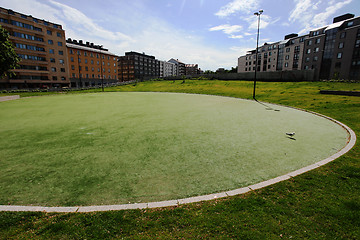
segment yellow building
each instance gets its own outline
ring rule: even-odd
[[[110,85],[118,82],[117,64],[118,58],[115,54],[111,53],[106,49],[99,45],[95,45],[92,43],[87,42],[85,43],[81,40],[77,41],[77,40],[68,39],[66,44],[68,53],[68,58],[70,75],[71,87],[85,87],[100,86],[103,82],[105,86],[106,85]]]
[[[6,89],[17,88],[45,88],[64,87],[69,86],[70,82],[67,60],[67,56],[65,36],[65,32],[61,25],[38,19],[34,17],[16,12],[9,9],[0,8],[0,25],[10,33],[10,39],[14,44],[16,52],[21,59],[19,66],[14,72],[16,75],[10,78],[0,79],[0,88]]]

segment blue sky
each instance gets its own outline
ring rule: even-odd
[[[186,63],[198,63],[203,70],[215,70],[221,67],[229,69],[237,65],[237,58],[256,46],[256,38],[257,18],[252,14],[260,9],[264,10],[261,20],[260,44],[282,40],[284,36],[290,33],[296,33],[303,34],[312,29],[332,23],[334,17],[347,13],[351,13],[360,16],[360,0],[101,0],[0,0],[0,6],[43,19],[61,24],[66,31],[66,38],[80,39],[102,45],[114,54],[123,55],[127,51],[136,51],[155,56],[158,60],[168,60],[172,58],[176,58]]]

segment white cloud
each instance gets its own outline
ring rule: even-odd
[[[338,10],[342,8],[346,5],[351,3],[354,0],[346,0],[344,1],[329,5],[326,9],[325,12],[322,12],[315,15],[313,20],[315,26],[322,26],[327,24],[327,20],[335,14]]]
[[[280,19],[281,18],[274,19],[268,15],[262,14],[260,17],[260,29],[264,29],[268,27],[271,24],[273,24],[279,21]],[[248,29],[257,29],[258,25],[258,17],[256,16],[252,16],[254,17],[248,18],[243,19],[249,23],[249,25]]]
[[[350,4],[354,0],[339,0],[341,1],[332,0],[328,2],[324,2],[320,0],[293,0],[296,4],[295,8],[291,12],[288,20],[292,23],[297,23],[301,25],[302,30],[298,33],[303,34],[313,29],[327,25],[330,21],[328,20],[333,17],[335,13],[346,5]],[[318,11],[324,9],[326,9],[321,12]]]
[[[238,25],[233,25],[223,24],[225,25],[221,25],[214,27],[210,28],[209,31],[222,31],[227,34],[232,34],[238,32],[240,32],[243,28],[242,26]]]
[[[219,17],[226,17],[238,12],[242,12],[249,13],[257,9],[259,5],[259,0],[233,0],[233,1],[222,7],[221,8],[215,15]]]
[[[65,30],[67,38],[80,39],[102,45],[111,52],[120,55],[124,55],[124,52],[130,51],[145,52],[146,54],[153,55],[160,60],[168,60],[171,58],[177,58],[186,63],[198,63],[200,68],[215,70],[220,67],[230,68],[237,65],[237,59],[240,53],[232,50],[228,47],[206,42],[201,36],[178,29],[164,20],[155,17],[145,11],[137,11],[135,10],[128,14],[122,12],[123,14],[105,16],[97,15],[88,16],[84,12],[56,0],[43,1],[37,0],[27,1],[29,0],[0,0],[0,5],[5,8],[9,8],[22,13],[27,14],[56,23],[61,24]],[[230,38],[240,39],[241,35],[237,33],[241,31],[241,27],[230,27],[226,30]],[[114,32],[111,28],[117,29]],[[110,23],[107,19],[111,19]]]

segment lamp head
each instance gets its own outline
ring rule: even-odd
[[[260,14],[257,12],[255,13],[253,14],[257,16]]]
[[[263,12],[263,10],[259,10],[259,13],[262,14]]]

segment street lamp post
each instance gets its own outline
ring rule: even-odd
[[[78,64],[79,78],[79,84],[81,89],[82,85],[81,72],[81,68],[80,61],[81,63],[80,57],[80,53],[78,50]]]
[[[104,82],[103,75],[103,71],[102,64],[103,66],[103,62],[102,58],[103,60],[103,56],[100,52],[101,67],[101,76],[100,74],[101,78],[101,82],[102,92],[104,92]]]
[[[258,61],[258,44],[259,40],[260,26],[260,17],[263,12],[263,10],[259,10],[259,11],[254,13],[254,15],[258,16],[258,20],[257,37],[256,54],[255,60],[256,60],[255,66],[254,81],[253,98],[255,100],[256,100],[255,96],[256,86],[257,75]]]

